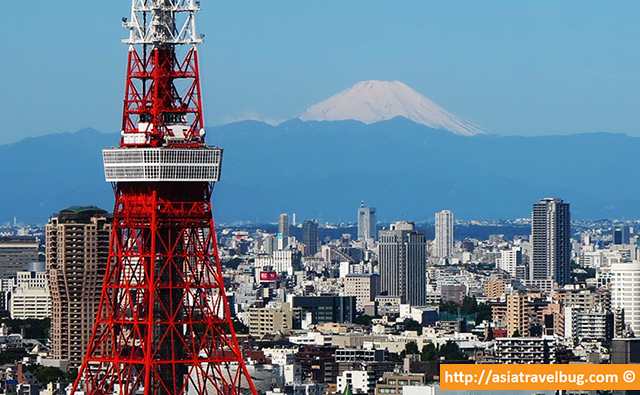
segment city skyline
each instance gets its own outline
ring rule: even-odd
[[[128,394],[329,395],[433,394],[462,377],[468,393],[477,382],[461,370],[483,369],[477,386],[487,385],[502,364],[546,364],[554,374],[538,376],[572,390],[579,380],[560,380],[570,363],[593,372],[592,386],[619,382],[615,365],[640,362],[640,221],[572,221],[572,216],[636,214],[640,187],[627,182],[627,172],[640,172],[640,115],[634,109],[640,41],[640,4],[558,3],[545,0],[536,4],[408,1],[404,2],[257,2],[203,4],[198,0],[140,0],[109,6],[93,3],[81,7],[62,0],[37,7],[15,3],[2,30],[11,60],[0,67],[9,78],[0,105],[11,113],[0,132],[0,166],[10,190],[0,201],[8,214],[23,206],[36,219],[53,210],[45,226],[0,226],[0,316],[0,356],[6,360],[0,395]],[[220,213],[232,218],[270,218],[267,225],[213,225]],[[15,140],[17,129],[26,137],[64,130],[86,121],[109,134],[88,130]],[[640,371],[626,364],[625,389]],[[116,87],[127,58],[124,97]],[[486,220],[492,215],[526,213],[512,220]],[[509,387],[525,375],[510,366]],[[224,149],[225,181],[220,185]],[[590,167],[575,165],[587,157]]]

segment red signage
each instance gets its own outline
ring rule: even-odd
[[[277,273],[273,271],[261,271],[260,274],[260,281],[275,281],[277,278]]]

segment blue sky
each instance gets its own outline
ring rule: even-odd
[[[250,0],[222,1],[203,0],[198,25],[207,42],[199,47],[207,125],[214,125],[248,117],[272,120],[285,120],[363,79],[401,80],[446,109],[501,135],[534,135],[608,131],[640,136],[638,100],[640,77],[640,1],[577,2],[541,1],[410,1],[354,0],[350,1]],[[49,133],[71,132],[86,126],[105,132],[119,131],[127,49],[120,41],[127,33],[120,23],[121,16],[129,16],[130,0],[102,0],[82,1],[59,0],[43,2],[12,2],[3,8],[0,26],[1,71],[2,76],[0,144]]]

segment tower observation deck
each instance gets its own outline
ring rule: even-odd
[[[122,41],[129,45],[121,137],[119,147],[103,150],[105,177],[114,186],[115,204],[108,263],[95,326],[72,393],[101,394],[255,394],[256,390],[247,371],[233,327],[224,287],[212,215],[211,197],[214,183],[220,179],[222,149],[206,146],[201,99],[197,46],[203,41],[196,31],[196,14],[201,2],[193,0],[132,0],[131,17],[123,19],[123,26],[129,30],[129,37]]]

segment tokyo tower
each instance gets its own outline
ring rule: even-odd
[[[71,393],[83,391],[87,394],[257,394],[246,368],[233,327],[225,293],[212,216],[211,196],[214,182],[219,180],[223,150],[205,145],[197,50],[203,38],[196,33],[195,17],[201,2],[193,0],[132,0],[131,19],[123,18],[123,24],[131,33],[123,42],[129,45],[121,140],[118,148],[104,149],[103,156],[106,180],[112,183],[115,194],[114,220],[111,235],[109,256],[98,313],[86,355]]]

